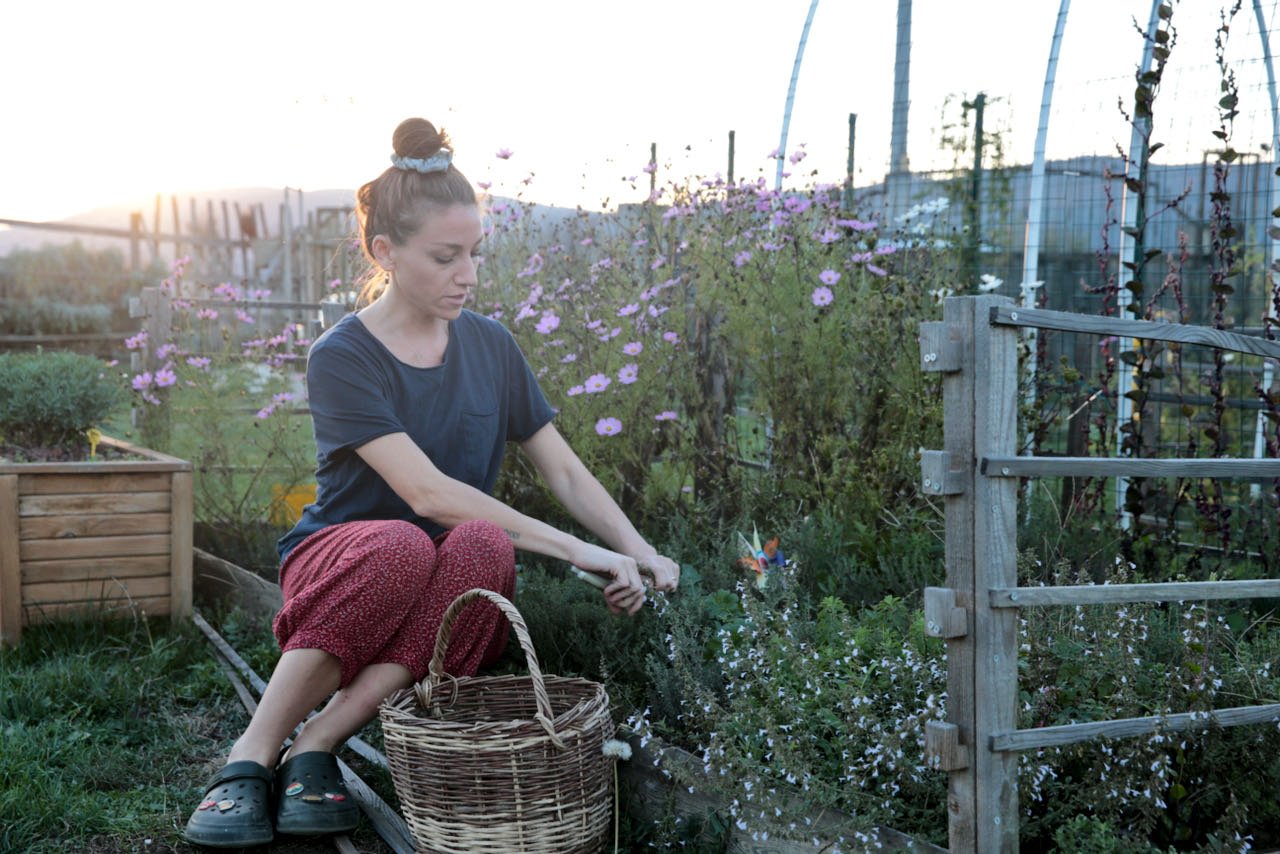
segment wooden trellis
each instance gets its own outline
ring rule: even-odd
[[[1017,752],[1107,737],[1112,738],[1217,726],[1280,721],[1280,704],[1104,721],[1021,730],[1017,728],[1017,614],[1020,607],[1280,597],[1280,580],[1100,585],[1018,588],[1016,571],[1018,478],[1042,476],[1249,478],[1280,478],[1279,459],[1162,459],[1017,456],[1018,326],[1204,345],[1280,359],[1280,343],[1211,328],[1021,308],[1002,296],[951,297],[944,302],[944,321],[920,324],[921,369],[943,374],[944,449],[922,452],[922,490],[945,499],[946,586],[923,591],[927,633],[947,640],[947,720],[927,727],[927,752],[949,775],[948,812],[949,846],[952,852],[1018,851]]]

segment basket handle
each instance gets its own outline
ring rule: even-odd
[[[429,665],[427,677],[413,688],[423,708],[428,708],[433,690],[441,681],[444,676],[444,659],[454,623],[466,605],[479,598],[487,599],[501,611],[515,631],[521,647],[525,654],[531,678],[537,711],[534,717],[542,726],[553,743],[562,750],[567,747],[555,730],[550,700],[547,694],[544,681],[526,624],[519,612],[511,602],[500,594],[483,588],[474,588],[459,595],[450,605],[445,612],[438,632],[433,656]]]

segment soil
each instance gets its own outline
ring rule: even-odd
[[[78,443],[62,445],[45,446],[19,445],[0,441],[0,462],[20,463],[51,462],[76,462],[91,461],[98,462],[119,461],[139,458],[137,456],[106,445],[99,445],[96,455],[91,460],[87,444]]]

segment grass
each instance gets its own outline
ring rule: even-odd
[[[20,645],[0,651],[0,852],[191,852],[204,850],[187,844],[180,833],[210,774],[223,764],[228,747],[249,719],[213,656],[212,648],[194,625],[150,617],[105,622],[73,621],[26,627]],[[276,652],[269,631],[232,613],[219,628],[260,674],[269,674]],[[343,757],[385,800],[396,806],[389,775],[345,753]],[[270,847],[273,852],[333,851],[330,842],[283,839]],[[365,853],[389,850],[365,821],[351,839]]]

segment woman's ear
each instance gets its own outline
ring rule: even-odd
[[[370,246],[374,260],[382,269],[389,271],[394,269],[393,244],[387,236],[382,234],[378,234],[373,237]]]

